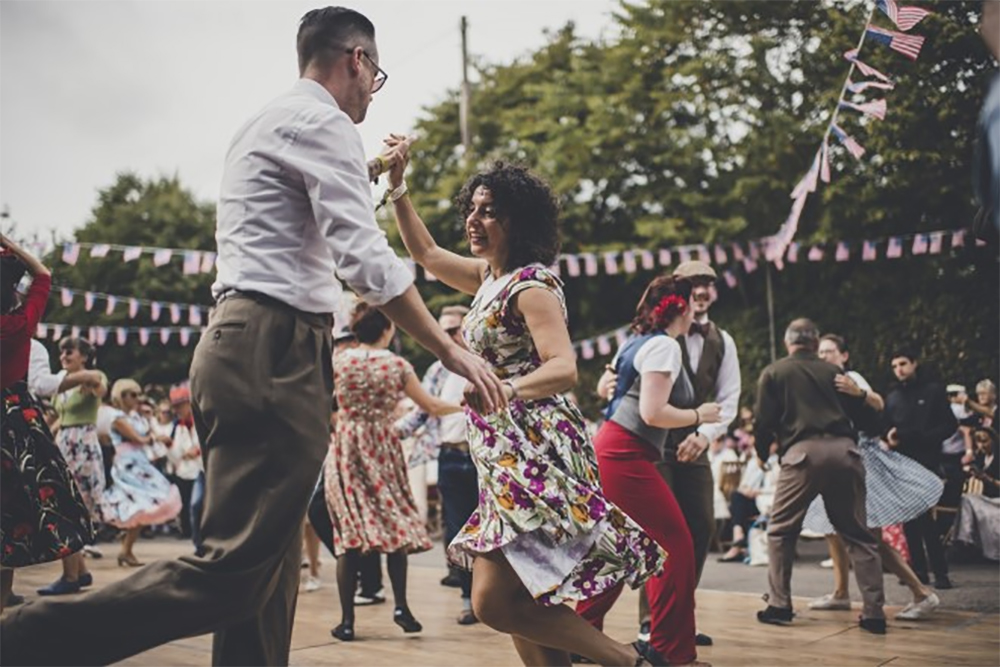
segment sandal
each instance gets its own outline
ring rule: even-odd
[[[341,623],[330,631],[333,637],[345,642],[352,641],[355,639],[355,632],[352,624]]]

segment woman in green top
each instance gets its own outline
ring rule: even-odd
[[[101,500],[105,485],[103,458],[96,430],[97,411],[108,388],[107,378],[100,372],[101,382],[89,383],[74,387],[57,395],[53,402],[59,418],[56,442],[78,487],[93,522],[102,522]],[[62,560],[63,574],[58,580],[37,591],[41,595],[58,595],[76,592],[92,583],[93,577],[87,570],[83,554],[79,552]],[[70,374],[95,367],[95,350],[88,341],[78,338],[65,338],[59,344],[61,367]]]

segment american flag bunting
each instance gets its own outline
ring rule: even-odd
[[[872,26],[869,25],[866,30],[866,35],[875,41],[886,45],[890,48],[913,60],[917,60],[925,38],[921,36],[909,35]]]
[[[910,30],[932,12],[913,6],[905,6],[899,7],[894,0],[876,0],[876,5],[901,30],[906,31]]]
[[[857,104],[847,101],[841,101],[840,106],[858,111],[866,115],[874,117],[880,120],[884,120],[887,108],[885,99],[881,99]]]
[[[886,75],[878,70],[864,63],[858,57],[860,51],[856,48],[845,52],[844,57],[855,65],[861,72],[867,76],[873,76],[887,83],[891,83],[891,79]]]
[[[856,159],[860,159],[865,154],[865,149],[836,124],[833,124],[831,129],[834,134],[842,144]]]

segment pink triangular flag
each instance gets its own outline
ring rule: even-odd
[[[142,247],[130,246],[123,249],[123,262],[127,263],[138,259],[142,256],[143,249]]]

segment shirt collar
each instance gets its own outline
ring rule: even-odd
[[[332,106],[338,109],[340,108],[335,99],[332,95],[323,85],[312,79],[306,78],[300,78],[293,87],[293,91],[309,95],[318,101]]]

